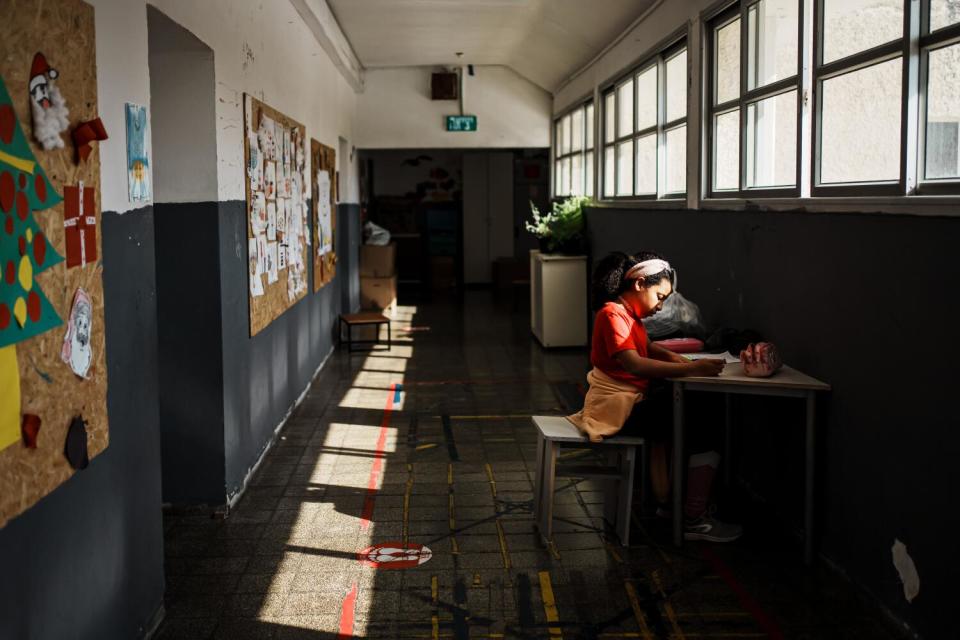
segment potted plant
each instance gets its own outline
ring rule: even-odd
[[[583,207],[591,202],[590,198],[582,196],[571,196],[552,204],[551,212],[541,213],[531,200],[532,221],[525,222],[526,230],[538,238],[541,252],[546,253],[577,254],[584,251],[584,230]]]

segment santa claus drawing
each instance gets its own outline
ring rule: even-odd
[[[37,53],[33,59],[30,75],[29,87],[35,137],[45,151],[64,147],[64,142],[59,134],[69,126],[68,118],[69,112],[64,99],[54,81],[59,75],[57,71],[49,66],[43,53]]]

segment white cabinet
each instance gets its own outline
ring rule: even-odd
[[[583,346],[587,344],[587,271],[586,256],[574,256],[543,254],[538,251],[530,251],[531,304],[531,331],[544,347],[558,347]]]

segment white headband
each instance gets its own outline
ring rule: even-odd
[[[637,263],[626,272],[624,278],[636,280],[661,273],[670,270],[670,265],[667,261],[660,259],[652,259]]]

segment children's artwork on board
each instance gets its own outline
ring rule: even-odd
[[[252,195],[252,208],[250,221],[251,223],[251,229],[254,235],[262,233],[266,231],[268,225],[267,204],[264,193],[260,192]]]
[[[268,283],[272,284],[278,281],[279,277],[278,268],[278,245],[276,242],[268,241],[267,246],[267,269]]]
[[[286,259],[287,257],[287,248],[285,244],[278,243],[278,270],[285,270],[287,267]]]
[[[264,293],[261,276],[263,272],[261,260],[259,253],[259,244],[256,238],[250,238],[248,242],[248,246],[250,294],[254,297],[262,296]]]
[[[272,200],[276,198],[277,194],[277,186],[276,163],[272,161],[266,161],[264,168],[264,186],[263,191],[267,200]]]
[[[90,187],[85,187],[83,181],[78,184],[64,187],[64,216],[66,259],[67,268],[82,267],[97,260],[96,226],[94,189]]]
[[[251,192],[260,192],[263,188],[264,164],[263,155],[258,145],[258,138],[254,136],[250,136],[248,140],[249,157],[247,164],[247,172],[249,179]]]
[[[276,241],[277,227],[277,209],[275,200],[267,203],[266,211],[267,209],[267,223],[266,232],[268,241],[272,242]]]
[[[330,201],[330,190],[331,186],[330,173],[324,169],[317,172],[318,196],[318,204],[317,202],[319,239],[318,254],[322,256],[332,251],[332,217]]]
[[[289,129],[284,128],[283,133],[283,149],[282,162],[284,166],[284,177],[289,176],[291,160],[291,133]]]
[[[276,240],[282,244],[285,242],[287,229],[287,220],[286,218],[287,204],[289,200],[283,198],[276,200],[276,209],[277,213],[276,226]]]
[[[259,146],[264,155],[265,159],[269,161],[276,161],[276,125],[273,119],[265,115],[262,115],[258,132]]]
[[[34,56],[30,71],[29,89],[31,108],[33,119],[33,133],[41,148],[47,151],[65,147],[61,134],[69,125],[69,112],[64,98],[57,86],[56,80],[59,76],[58,70],[50,67],[44,54],[39,52]]]
[[[89,295],[82,288],[78,288],[75,293],[61,352],[61,358],[79,378],[87,379],[92,358],[91,340],[93,308]]]
[[[130,202],[143,202],[151,200],[150,169],[150,147],[149,122],[145,106],[127,103],[125,107],[126,119],[126,141],[128,184],[128,198]]]

